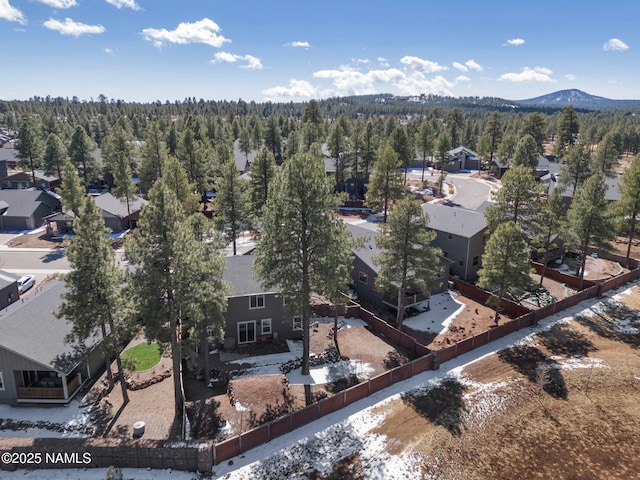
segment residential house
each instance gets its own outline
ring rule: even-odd
[[[36,183],[33,183],[33,174],[29,171],[17,171],[10,173],[0,178],[0,188],[7,189],[26,189],[34,187],[50,190],[57,188],[61,183],[60,178],[52,175],[48,175],[39,169],[34,171]]]
[[[59,211],[61,207],[60,197],[52,192],[39,190],[33,188],[16,190],[10,189],[4,189],[0,190],[0,230],[10,231],[21,230],[32,230],[41,226],[45,218],[55,212]]]
[[[422,207],[424,212],[429,216],[428,226],[438,234],[432,244],[441,249],[444,256],[452,261],[450,269],[451,274],[468,282],[474,282],[478,277],[477,271],[481,268],[481,260],[487,239],[487,224],[483,213],[442,204],[435,204],[425,203]]]
[[[351,273],[353,289],[357,292],[358,299],[366,305],[370,305],[379,310],[390,309],[397,310],[398,298],[397,292],[383,292],[378,286],[376,281],[380,271],[373,259],[382,252],[376,245],[375,238],[378,232],[373,225],[369,228],[357,225],[347,224],[347,229],[355,239],[362,241],[363,245],[353,251],[354,255],[353,266]],[[447,282],[449,274],[449,269],[451,262],[447,259],[441,256],[438,276],[431,280],[432,290],[429,295],[409,287],[405,300],[405,308],[409,308],[429,298],[430,294],[436,294],[447,290],[448,286]]]
[[[19,299],[19,294],[17,282],[19,277],[7,272],[0,270],[0,310],[5,308]]]
[[[253,276],[253,264],[255,259],[254,255],[237,255],[226,257],[226,265],[223,277],[231,286],[231,294],[227,297],[228,305],[226,310],[223,314],[225,319],[225,345],[230,344],[236,346],[274,339],[297,339],[302,338],[303,329],[301,316],[288,311],[285,298],[280,295],[275,289],[267,289],[263,287],[262,282]]]
[[[445,170],[450,171],[456,171],[466,169],[472,169],[477,170],[480,166],[480,162],[475,152],[463,146],[458,147],[448,151],[445,163]]]
[[[66,288],[62,280],[53,280],[40,287],[35,292],[8,306],[0,317],[0,403],[33,403],[66,404],[78,393],[80,387],[87,379],[95,378],[104,366],[104,359],[98,347],[102,338],[98,333],[81,343],[68,340],[68,335],[72,333],[72,325],[66,319],[55,316],[61,302],[61,295]]]
[[[605,177],[605,181],[607,189],[605,193],[605,200],[610,203],[621,199],[621,190],[620,192],[621,184],[620,179],[623,175],[617,174],[613,177]],[[551,194],[556,189],[561,189],[561,195],[564,204],[568,207],[570,206],[573,195],[573,186],[567,186],[563,188],[560,184],[560,174],[553,176],[553,180],[548,183],[548,193]]]
[[[131,228],[135,228],[141,211],[143,206],[149,203],[140,197],[137,197],[129,203],[130,216],[127,207],[127,203],[119,199],[109,192],[93,197],[97,206],[101,211],[106,227],[115,233],[121,232],[129,229],[129,218],[131,221]],[[60,212],[46,218],[46,222],[50,225],[54,223],[59,234],[73,234],[73,212]]]

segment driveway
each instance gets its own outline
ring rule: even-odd
[[[490,195],[491,191],[498,188],[497,185],[493,185],[492,183],[482,179],[472,177],[473,174],[467,173],[448,173],[445,182],[453,184],[455,188],[455,194],[447,199],[452,203],[464,208],[475,211],[479,210],[483,211],[487,202],[491,201]],[[420,179],[421,173],[415,173],[409,172],[409,178],[416,180]],[[435,172],[434,177],[439,173]]]

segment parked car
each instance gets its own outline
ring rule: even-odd
[[[18,283],[17,281],[18,286],[18,290],[19,294],[23,294],[31,288],[35,286],[35,276],[33,275],[27,275],[19,278]]]

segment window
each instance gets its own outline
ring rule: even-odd
[[[450,232],[448,235],[448,239],[452,239],[453,237],[453,236]]]
[[[368,284],[368,274],[365,273],[360,271],[359,274],[359,281],[364,284]]]
[[[252,295],[250,298],[250,309],[257,309],[264,308],[265,306],[265,300],[264,295],[260,294],[261,295]]]
[[[302,316],[294,316],[293,319],[293,330],[296,331],[303,330],[303,327]]]
[[[449,255],[447,251],[444,251],[443,254],[444,257],[447,258],[448,258]]]
[[[3,378],[3,374],[4,373],[0,372],[0,391],[6,390],[5,389],[5,387]]]
[[[256,340],[256,321],[249,321],[247,322],[238,322],[238,342],[239,344],[255,342]]]
[[[474,256],[473,258],[472,265],[477,266],[479,263],[479,256]]]
[[[458,263],[459,263],[460,266],[464,266],[464,257],[461,256]]]
[[[264,319],[262,320],[261,321],[261,335],[267,335],[272,333],[272,323],[271,319]]]

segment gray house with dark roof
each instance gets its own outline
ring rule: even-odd
[[[22,189],[18,190],[8,189],[2,189],[0,192],[0,230],[10,231],[21,230],[32,230],[41,226],[43,223],[44,218],[60,210],[61,204],[58,196],[49,192],[33,189]]]
[[[225,339],[232,338],[237,346],[278,338],[285,339],[298,339],[302,337],[303,329],[301,316],[289,311],[286,307],[286,300],[274,289],[267,289],[263,287],[262,283],[253,276],[253,263],[256,256],[248,255],[227,256],[223,279],[231,285],[231,293],[227,298],[228,303],[227,310],[223,313],[225,320]]]
[[[0,270],[0,310],[19,300],[19,294],[17,282],[19,277],[7,272]]]
[[[39,187],[47,189],[53,189],[57,187],[61,184],[60,178],[52,175],[48,175],[39,169],[34,171],[36,183],[33,183],[33,174],[29,171],[17,171],[0,178],[0,188],[7,189],[23,189],[35,187]]]
[[[0,403],[40,403],[61,404],[68,403],[78,391],[84,380],[97,376],[104,364],[104,359],[97,347],[100,342],[99,334],[88,339],[84,343],[70,342],[66,338],[72,331],[72,325],[65,319],[57,318],[54,312],[58,310],[65,287],[64,282],[57,280],[52,280],[21,300],[8,306],[0,317]]]
[[[372,260],[382,252],[376,245],[375,238],[378,233],[377,228],[369,228],[356,225],[347,224],[347,229],[355,239],[361,239],[363,245],[353,251],[354,255],[353,266],[351,273],[353,286],[358,295],[359,300],[378,309],[397,309],[398,301],[397,292],[384,292],[379,289],[376,280],[379,273],[379,268]],[[409,288],[405,300],[405,309],[424,301],[432,294],[439,293],[446,290],[450,262],[447,258],[441,257],[439,275],[431,280],[432,290],[429,295]]]
[[[106,227],[116,233],[129,229],[129,215],[126,202],[122,201],[109,192],[98,195],[93,197],[97,207],[100,209]],[[49,223],[55,223],[58,234],[69,234],[73,233],[73,221],[74,217],[73,212],[61,212],[50,216],[45,220]],[[149,202],[137,196],[135,199],[130,201],[129,207],[132,229],[136,226],[141,210]]]
[[[422,206],[423,210],[429,217],[428,226],[437,233],[433,245],[441,249],[444,256],[452,261],[450,269],[451,274],[469,282],[474,281],[479,277],[477,273],[481,266],[481,259],[484,252],[487,236],[486,232],[487,224],[483,213],[442,204],[433,204],[427,203]]]

